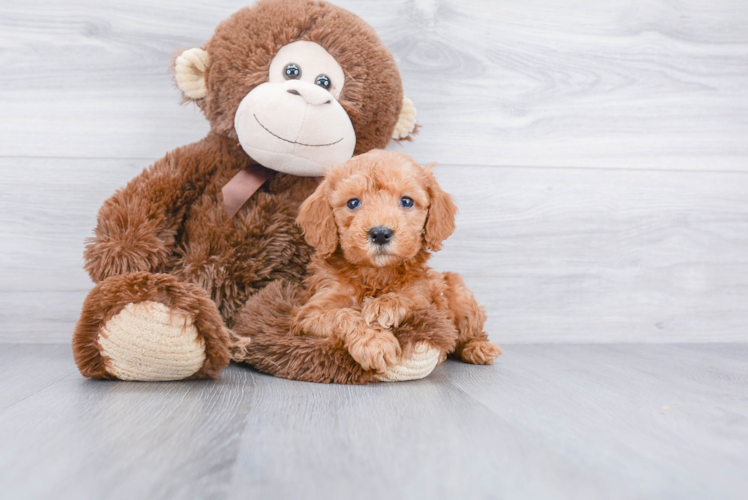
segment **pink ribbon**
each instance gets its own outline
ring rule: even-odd
[[[246,202],[262,185],[272,175],[273,171],[258,164],[253,164],[242,169],[230,180],[226,183],[222,189],[225,209],[230,220],[237,213]]]
[[[230,220],[251,197],[274,172],[274,171],[262,166],[258,164],[253,164],[242,169],[230,180],[226,183],[222,189],[225,209],[228,215]],[[324,179],[324,177],[315,177],[314,179],[319,186]]]

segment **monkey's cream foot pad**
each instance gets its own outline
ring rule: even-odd
[[[437,365],[441,355],[440,351],[424,341],[416,345],[412,357],[408,359],[402,360],[400,364],[388,368],[386,372],[378,377],[378,380],[384,382],[393,382],[422,379],[429,375]]]
[[[147,301],[139,303],[131,303],[105,323],[100,332],[98,340],[107,370],[112,375],[122,380],[157,381],[179,380],[194,375],[203,365],[206,357],[204,340],[199,336],[190,316],[171,310],[165,305],[157,302]]]

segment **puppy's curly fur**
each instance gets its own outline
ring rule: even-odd
[[[322,337],[335,337],[343,343],[355,361],[365,370],[384,372],[388,366],[396,363],[400,354],[400,344],[392,331],[416,314],[434,306],[449,317],[457,330],[452,353],[467,363],[489,364],[502,352],[498,346],[489,342],[483,327],[487,315],[457,274],[436,272],[426,265],[432,251],[440,250],[443,241],[454,232],[457,209],[450,196],[440,189],[432,173],[433,164],[422,168],[405,154],[374,150],[328,170],[325,180],[301,206],[297,222],[303,230],[307,241],[317,250],[310,265],[303,305],[294,312],[291,328],[295,334]]]

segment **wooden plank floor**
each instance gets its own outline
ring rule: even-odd
[[[632,499],[745,499],[748,491],[748,344],[676,345],[509,345],[495,366],[479,367],[449,361],[423,381],[357,387],[313,384],[272,378],[242,366],[231,366],[218,382],[144,383],[97,382],[84,379],[75,371],[68,346],[5,344],[0,357],[0,497],[75,499],[187,498],[374,499],[389,498]]]

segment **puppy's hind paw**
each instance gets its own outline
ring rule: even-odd
[[[401,348],[399,343],[395,336],[389,331],[384,331],[368,329],[366,333],[350,344],[348,347],[349,352],[356,362],[360,364],[364,370],[373,370],[379,373],[384,373],[388,367],[397,363],[401,352]]]
[[[492,364],[493,360],[502,353],[501,347],[485,340],[470,340],[463,348],[461,352],[461,357],[462,361],[468,363],[485,365]]]

